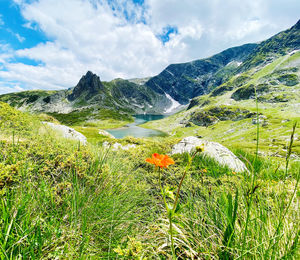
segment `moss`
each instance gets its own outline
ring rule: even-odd
[[[255,116],[255,113],[253,113],[249,111],[244,109],[236,108],[225,106],[220,106],[218,107],[212,107],[205,110],[200,110],[195,112],[191,114],[189,121],[186,126],[191,127],[193,126],[193,124],[200,126],[207,126],[212,125],[218,122],[219,121],[225,121],[229,120],[236,121],[242,120],[246,118],[250,118]]]
[[[212,97],[221,95],[228,91],[234,90],[232,89],[235,88],[231,85],[225,85],[227,84],[223,85],[219,87],[212,91],[212,93],[210,94]]]
[[[46,113],[51,116],[52,116],[62,123],[62,124],[71,125],[76,125],[80,124],[85,121],[89,119],[92,115],[93,111],[93,109],[84,109],[82,110],[77,110],[67,114],[55,113]]]
[[[235,91],[230,97],[237,101],[242,100],[248,99],[255,98],[255,86],[252,84],[240,88]],[[260,84],[256,86],[256,91],[258,95],[264,93],[264,92],[268,92],[270,88],[269,87],[267,84]]]
[[[211,103],[210,102],[210,101],[207,96],[202,96],[194,98],[190,101],[190,103],[187,109],[190,109],[196,106],[203,107],[201,106],[205,106]]]
[[[209,114],[208,112],[204,111],[199,111],[191,114],[191,118],[190,118],[188,123],[187,124],[188,128],[189,127],[193,126],[189,123],[193,123],[194,125],[201,126],[207,126],[212,125],[218,122],[218,118]]]
[[[299,82],[298,76],[295,74],[284,74],[286,75],[282,75],[277,78],[279,82],[287,86],[294,86],[298,84]]]
[[[46,97],[51,94],[55,93],[57,91],[46,91],[38,90],[35,90],[31,91],[26,91],[14,93],[5,94],[0,96],[0,101],[8,103],[13,106],[15,107],[19,107],[23,105],[24,104],[29,104],[33,103],[39,99],[39,98]]]
[[[112,119],[126,121],[131,121],[134,119],[128,114],[120,113],[119,111],[108,109],[100,109],[99,111],[98,109],[97,115],[94,117],[97,119]]]
[[[233,80],[232,85],[235,87],[239,87],[247,83],[251,78],[250,76],[246,75],[242,75],[237,77]]]

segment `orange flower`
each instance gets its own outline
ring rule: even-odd
[[[157,153],[153,153],[155,154],[152,154],[152,158],[148,158],[147,157],[146,162],[153,164],[158,167],[165,168],[163,167],[167,168],[169,164],[170,165],[175,163],[173,159],[169,157],[167,156],[169,155],[161,155]]]

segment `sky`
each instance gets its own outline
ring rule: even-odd
[[[81,77],[89,70],[100,76],[101,80],[107,81],[117,78],[136,78],[153,76],[159,73],[169,64],[185,62],[210,56],[228,48],[248,43],[261,41],[293,26],[300,19],[300,0],[135,0],[0,0],[0,94],[25,90],[42,89],[46,90],[63,89],[75,86]]]

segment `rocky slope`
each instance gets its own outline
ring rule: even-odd
[[[291,50],[286,54],[273,59],[271,63],[265,64],[260,64],[260,70],[256,67],[235,75],[208,94],[197,97],[192,100],[187,110],[181,112],[167,118],[157,121],[148,122],[144,127],[154,128],[166,132],[171,135],[177,137],[182,137],[191,135],[195,135],[209,141],[216,141],[231,147],[247,150],[254,150],[257,136],[257,121],[260,125],[259,146],[260,151],[267,155],[285,157],[290,137],[292,127],[295,122],[300,122],[300,51],[296,50]],[[294,158],[299,158],[300,154],[300,133],[298,127],[294,135],[293,154]],[[257,120],[256,107],[258,106],[259,119]]]
[[[256,44],[248,44],[228,49],[207,59],[196,60],[191,62],[179,64],[174,64],[170,65],[158,75],[152,78],[145,83],[148,87],[161,94],[166,93],[182,104],[188,104],[190,99],[200,95],[209,93],[212,89],[221,84],[233,74],[239,66],[250,54],[256,47]]]
[[[21,110],[29,110],[35,112],[42,112],[50,114],[59,119],[63,117],[75,117],[80,120],[101,119],[108,117],[119,119],[128,119],[128,115],[133,114],[148,113],[159,114],[165,111],[167,107],[171,106],[171,101],[164,95],[159,94],[148,88],[144,85],[139,85],[129,81],[121,79],[116,79],[110,82],[102,82],[98,76],[89,71],[80,80],[76,86],[67,90],[57,91],[30,91],[7,94],[0,96],[0,100],[20,109]]]

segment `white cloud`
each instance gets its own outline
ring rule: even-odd
[[[14,34],[20,43],[22,43],[25,39],[25,37],[22,37],[20,34],[16,33]]]
[[[25,37],[22,36],[18,33],[16,33],[9,28],[6,28],[7,33],[8,32],[15,37],[16,37],[17,40],[21,43],[25,41],[26,40]]]
[[[39,44],[33,48],[16,50],[14,54],[16,58],[26,58],[40,61],[42,65],[32,66],[20,63],[10,63],[11,54],[7,55],[0,53],[0,61],[5,65],[6,71],[0,71],[0,77],[8,81],[16,80],[28,88],[41,88],[46,89],[67,88],[75,85],[81,76],[88,70],[95,72],[104,80],[110,80],[117,77],[129,78],[134,77],[143,77],[157,74],[170,63],[187,61],[209,56],[230,47],[249,42],[254,42],[262,40],[290,26],[297,21],[300,7],[300,3],[295,0],[247,0],[243,1],[233,0],[224,1],[218,0],[145,0],[143,7],[128,0],[117,0],[108,2],[103,0],[42,0],[29,3],[21,0],[14,0],[20,7],[22,14],[27,21],[23,27],[42,30],[49,39],[49,42]],[[167,26],[177,27],[177,32],[169,35],[170,40],[164,44],[156,36],[161,34]]]
[[[2,65],[5,64],[8,60],[14,56],[14,51],[10,46],[9,44],[1,44],[0,42],[0,66],[4,66]]]
[[[4,84],[0,82],[0,95],[3,94],[11,92],[15,92],[24,91],[25,89],[19,86],[21,85],[13,83],[9,84]]]

